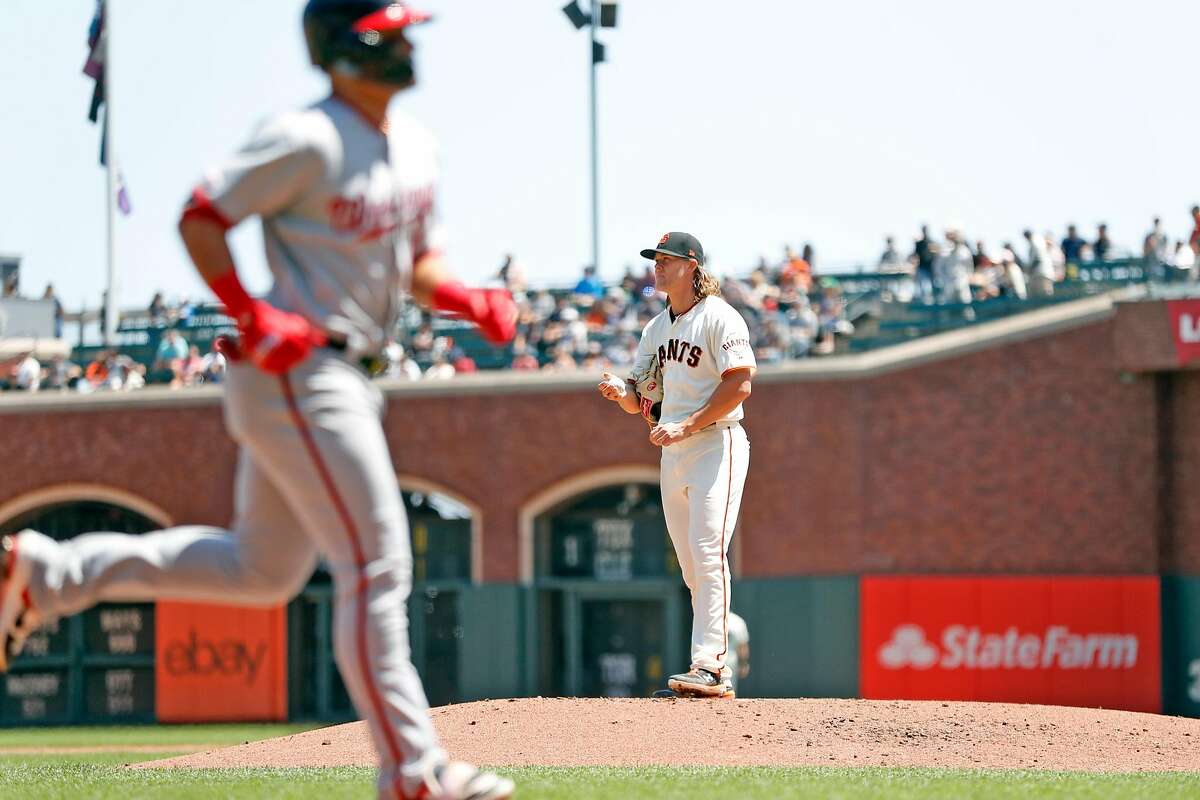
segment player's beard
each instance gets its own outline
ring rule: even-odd
[[[415,64],[412,58],[390,61],[356,65],[342,59],[333,65],[332,69],[350,77],[383,84],[400,89],[408,89],[416,84]]]

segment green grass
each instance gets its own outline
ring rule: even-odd
[[[1200,773],[1102,774],[1025,771],[876,768],[651,768],[530,768],[501,770],[519,782],[518,800],[694,800],[697,796],[710,800],[759,800],[891,798],[929,800],[936,798],[1116,798],[1193,798],[1200,795]],[[0,762],[0,798],[95,798],[99,800],[128,800],[132,798],[231,798],[305,798],[370,800],[374,795],[372,770],[360,768],[264,770],[135,771],[87,763],[50,763],[41,759],[23,764]]]
[[[84,747],[128,745],[183,745],[186,751],[188,745],[219,744],[230,745],[287,735],[311,729],[320,725],[284,724],[164,725],[97,727],[61,727],[0,729],[0,750],[17,747]]]
[[[807,799],[858,800],[866,798],[929,800],[969,798],[1097,799],[1200,798],[1200,773],[1154,773],[1132,774],[1052,772],[1025,770],[970,770],[878,768],[531,768],[500,770],[518,781],[518,800],[790,800]],[[374,771],[366,768],[185,770],[127,770],[123,765],[172,755],[168,753],[113,752],[109,753],[0,756],[0,798],[119,800],[227,798],[231,800],[270,798],[370,799],[374,797]],[[307,727],[292,725],[241,725],[161,726],[0,730],[0,747],[74,747],[153,744],[160,745],[232,744],[289,734]]]

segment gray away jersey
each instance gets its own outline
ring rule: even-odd
[[[434,206],[434,187],[438,176],[436,144],[431,134],[406,116],[391,113],[386,135],[341,100],[329,98],[306,109],[276,116],[263,124],[248,144],[223,164],[207,173],[202,188],[230,225],[256,214],[261,217],[267,260],[275,282],[267,300],[279,308],[298,313],[326,331],[345,338],[351,351],[370,354],[381,350],[398,322],[402,295],[409,287],[414,261],[443,244]]]
[[[683,421],[707,402],[725,374],[734,369],[756,366],[746,323],[739,313],[720,297],[711,296],[703,299],[691,309],[673,320],[669,307],[654,318],[644,328],[631,375],[640,374],[654,355],[658,355],[663,369],[663,398],[659,422],[676,423]],[[720,421],[740,421],[743,417],[743,410],[740,404]]]

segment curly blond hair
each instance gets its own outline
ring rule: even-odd
[[[710,296],[720,296],[721,290],[719,281],[702,267],[697,265],[693,277],[693,289],[698,300]]]

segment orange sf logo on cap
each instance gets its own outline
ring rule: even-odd
[[[662,237],[659,242],[660,245],[666,244],[670,237],[670,233],[665,233]]]
[[[695,257],[695,251],[689,248],[688,253],[689,257]]]

